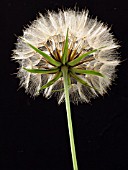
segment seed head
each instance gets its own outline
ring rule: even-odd
[[[70,10],[62,11],[60,10],[58,13],[54,12],[49,12],[44,16],[40,14],[39,18],[32,23],[28,28],[23,31],[23,36],[18,38],[18,41],[16,45],[16,49],[14,51],[13,58],[19,62],[20,66],[17,76],[20,80],[20,86],[25,88],[27,93],[29,93],[33,96],[43,93],[46,98],[50,98],[53,94],[57,96],[58,101],[59,105],[64,99],[65,94],[64,93],[63,77],[62,70],[64,67],[68,68],[68,76],[69,88],[70,100],[75,103],[82,102],[89,102],[91,98],[94,98],[107,92],[107,88],[111,85],[111,83],[115,76],[115,68],[119,63],[117,56],[116,50],[119,46],[113,37],[106,25],[102,23],[97,21],[97,19],[90,19],[88,16],[88,11],[83,10],[82,12]]]

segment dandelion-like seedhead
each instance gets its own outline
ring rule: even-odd
[[[118,55],[116,50],[119,46],[107,26],[102,23],[97,21],[97,19],[90,19],[88,16],[88,11],[83,10],[83,12],[75,11],[68,9],[70,10],[55,12],[48,12],[46,16],[40,15],[28,28],[23,31],[23,36],[18,38],[18,41],[16,45],[16,49],[14,51],[13,58],[19,62],[20,66],[17,76],[20,80],[20,86],[25,88],[27,93],[29,93],[33,96],[43,93],[46,98],[50,98],[53,94],[57,96],[58,102],[59,104],[63,101],[65,96],[64,92],[63,73],[63,69],[67,69],[68,73],[68,85],[70,97],[70,101],[77,103],[78,101],[83,102],[89,102],[91,98],[94,98],[107,92],[107,88],[111,85],[111,83],[115,76],[115,67],[119,64]]]

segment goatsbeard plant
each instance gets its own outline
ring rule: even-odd
[[[19,62],[20,66],[17,76],[20,78],[20,83],[21,87],[25,87],[27,93],[29,93],[33,96],[37,96],[42,92],[46,98],[50,98],[53,94],[57,96],[58,102],[59,104],[64,101],[66,105],[67,117],[70,141],[71,150],[73,166],[74,170],[78,170],[74,140],[71,116],[70,101],[75,103],[82,102],[89,102],[91,98],[94,98],[107,92],[107,88],[111,85],[111,83],[115,76],[115,68],[119,63],[117,56],[116,50],[119,46],[111,33],[107,26],[102,23],[97,21],[97,19],[88,19],[88,11],[82,11],[82,12],[70,10],[62,11],[60,9],[58,13],[50,12],[45,16],[40,15],[40,17],[31,24],[28,28],[23,31],[23,36],[18,38],[18,41],[16,45],[16,49],[14,51],[13,58]]]

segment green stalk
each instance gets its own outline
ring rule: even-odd
[[[64,81],[64,85],[65,101],[67,114],[68,128],[69,132],[70,144],[72,157],[73,167],[74,170],[78,170],[77,160],[76,158],[76,154],[74,140],[73,129],[72,125],[71,112],[70,106],[69,93],[68,78],[68,68],[65,66],[63,66],[61,70],[62,70]]]

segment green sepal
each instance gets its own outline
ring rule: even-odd
[[[57,72],[52,80],[51,80],[46,84],[41,87],[39,91],[43,90],[43,89],[47,88],[53,84],[62,76],[62,72],[58,72],[58,74]]]
[[[50,56],[42,51],[31,44],[26,40],[25,39],[21,37],[22,40],[27,44],[34,50],[41,55],[50,63],[53,65],[59,67],[57,66],[61,66],[61,63],[55,60]]]
[[[76,65],[85,57],[92,54],[98,50],[99,49],[96,49],[92,50],[86,53],[81,55],[73,60],[69,62],[68,63],[69,66],[75,66]]]
[[[92,70],[86,70],[74,68],[71,68],[71,71],[79,74],[87,74],[97,76],[104,77],[104,75],[99,72]]]
[[[64,46],[64,48],[62,56],[62,63],[65,64],[67,62],[68,58],[67,59],[68,55],[68,30],[70,29],[67,29],[66,38]]]
[[[53,68],[45,70],[39,69],[28,69],[23,67],[23,69],[31,73],[45,74],[50,74],[58,72],[59,68]]]

